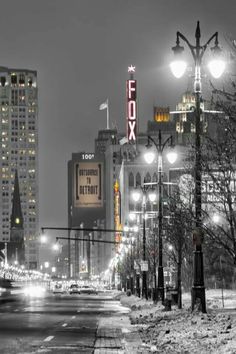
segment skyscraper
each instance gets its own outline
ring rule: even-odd
[[[38,251],[37,246],[39,209],[38,196],[38,101],[37,72],[23,69],[12,69],[4,67],[0,67],[0,134],[1,138],[0,147],[0,171],[1,175],[0,182],[0,241],[5,243],[10,241],[11,216],[15,171],[17,168],[18,174],[20,195],[24,224],[25,254],[26,267],[30,269],[34,269],[38,267]]]

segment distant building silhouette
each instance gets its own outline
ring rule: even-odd
[[[7,243],[7,253],[8,263],[14,264],[24,264],[25,260],[24,234],[24,223],[21,205],[19,185],[17,170],[16,169],[15,174],[14,187],[12,203],[11,223],[10,230],[10,242]]]

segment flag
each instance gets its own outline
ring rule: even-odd
[[[99,106],[99,110],[103,110],[108,108],[108,100],[107,100]]]
[[[126,144],[127,142],[128,144],[128,138],[127,137],[123,137],[120,141],[119,139],[119,144],[122,145]]]

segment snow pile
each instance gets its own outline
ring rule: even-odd
[[[230,305],[236,305],[236,292],[230,292],[224,299],[224,309],[222,309],[221,295],[219,291],[215,290],[206,293],[208,314],[203,314],[200,312],[191,312],[189,307],[190,303],[190,294],[183,296],[184,307],[181,311],[172,305],[172,311],[164,311],[164,307],[160,304],[156,306],[150,301],[143,300],[134,296],[122,296],[121,299],[122,304],[131,307],[130,317],[131,323],[138,328],[145,349],[145,353],[156,353],[169,354],[182,353],[186,354],[190,353],[213,354],[236,354],[236,310],[236,306],[230,310]]]

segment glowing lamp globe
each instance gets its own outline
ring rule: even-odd
[[[171,70],[173,74],[176,78],[181,78],[184,74],[186,70],[187,66],[186,62],[182,60],[177,60],[173,61],[170,65]]]
[[[155,191],[150,191],[148,194],[148,198],[151,203],[155,202],[157,199],[157,195]]]
[[[135,189],[132,193],[132,200],[133,198],[134,202],[138,202],[140,200],[141,196],[141,195],[140,191],[136,190]]]
[[[226,64],[224,60],[220,59],[213,59],[209,62],[208,67],[210,72],[213,77],[217,79],[220,78],[225,70]]]
[[[130,231],[129,230],[129,227],[126,225],[124,225],[123,231],[126,232]]]
[[[172,164],[174,164],[176,161],[178,156],[176,152],[174,151],[170,151],[169,153],[168,151],[167,157],[168,161]]]
[[[153,162],[155,158],[155,153],[152,151],[147,151],[146,153],[145,151],[144,157],[146,162],[149,164],[153,163]]]

